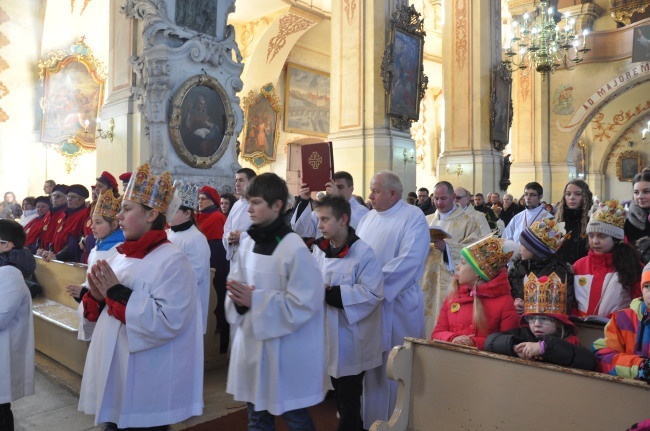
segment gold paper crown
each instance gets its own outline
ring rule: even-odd
[[[563,283],[559,276],[554,272],[547,277],[543,276],[538,279],[535,274],[530,273],[524,285],[524,313],[537,314],[541,313],[552,314],[566,314],[567,300],[567,287],[566,282]]]
[[[164,172],[158,176],[153,175],[150,170],[150,165],[147,163],[138,168],[133,174],[128,184],[124,194],[124,200],[128,200],[133,201],[157,210],[164,215],[173,196],[173,192],[171,176],[168,172]]]
[[[96,215],[115,219],[118,213],[121,209],[121,197],[115,198],[111,189],[108,190],[100,194],[94,209],[93,216]]]
[[[516,247],[512,241],[507,241],[502,238],[494,238],[490,236],[466,247],[461,250],[461,254],[465,259],[479,275],[483,279],[487,281],[492,279],[497,276],[511,258]]]
[[[530,225],[530,229],[539,241],[551,250],[555,252],[560,248],[564,241],[570,237],[571,233],[567,234],[564,222],[559,222],[551,216],[534,222]]]
[[[590,218],[590,221],[597,221],[613,225],[621,229],[624,228],[626,217],[626,210],[619,204],[617,200],[612,200],[603,202],[600,204],[598,209],[594,212]]]

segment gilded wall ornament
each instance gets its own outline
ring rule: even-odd
[[[290,35],[306,30],[315,24],[315,22],[298,15],[292,14],[288,14],[280,18],[278,33],[276,36],[272,37],[267,48],[267,56],[266,60],[267,64],[271,62],[280,51],[285,47],[287,39]]]

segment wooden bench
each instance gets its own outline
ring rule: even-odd
[[[398,394],[395,409],[388,422],[376,421],[370,431],[518,430],[534,431],[561,430],[625,430],[634,423],[649,418],[650,385],[638,381],[500,355],[443,342],[406,338],[404,345],[393,348],[389,356],[387,371],[389,378],[398,381]]]
[[[78,305],[76,301],[68,295],[65,289],[69,284],[82,284],[85,280],[87,266],[82,264],[73,264],[56,261],[48,262],[36,256],[35,278],[43,289],[42,295],[33,299],[33,307],[36,350],[46,355],[79,375],[83,373],[88,343],[77,339],[79,322],[79,318],[77,310]],[[204,336],[204,365],[207,370],[227,365],[227,355],[219,355],[219,336],[216,332],[216,316],[209,311],[207,332]],[[209,309],[214,311],[217,299],[211,284],[211,289]],[[211,281],[214,276],[214,269],[211,269]]]

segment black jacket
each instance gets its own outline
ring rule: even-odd
[[[578,260],[588,254],[588,239],[585,233],[584,238],[580,237],[582,225],[582,209],[573,209],[565,208],[563,212],[563,219],[567,233],[571,232],[571,237],[564,242],[557,252],[557,255],[563,258],[568,263],[573,264]]]
[[[575,345],[555,335],[547,335],[539,339],[526,327],[522,327],[507,332],[490,334],[485,341],[485,350],[487,351],[515,357],[518,355],[514,352],[514,347],[518,344],[524,342],[537,342],[543,339],[545,348],[545,352],[542,356],[543,361],[554,364],[568,367],[581,369],[590,371],[595,369],[596,361],[593,353],[587,348],[581,345]]]

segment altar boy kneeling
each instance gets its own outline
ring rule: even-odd
[[[326,360],[327,370],[335,391],[337,407],[340,416],[339,431],[347,430],[358,431],[361,427],[361,400],[364,372],[381,365],[382,356],[381,343],[381,302],[383,298],[383,274],[371,247],[357,237],[353,228],[349,226],[351,211],[349,202],[339,196],[327,196],[314,203],[319,229],[323,236],[315,241],[312,250],[323,275],[324,285],[326,340]]]

